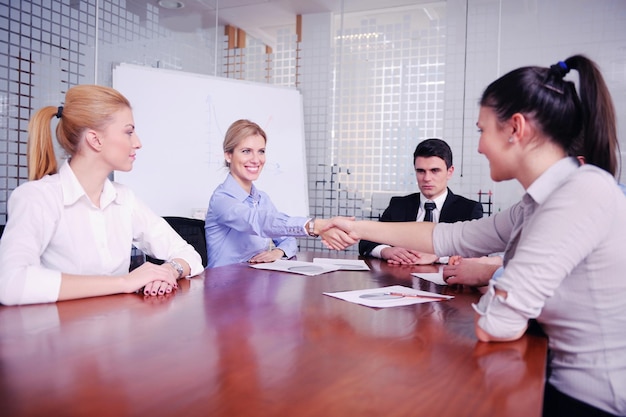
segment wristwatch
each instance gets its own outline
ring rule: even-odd
[[[167,261],[166,263],[172,266],[178,273],[178,278],[182,278],[184,273],[184,269],[182,265],[174,260],[169,260],[171,261]]]
[[[308,222],[308,231],[309,236],[313,237],[317,237],[320,235],[315,234],[314,229],[315,218],[311,218]]]

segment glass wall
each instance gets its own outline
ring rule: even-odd
[[[0,0],[0,225],[6,222],[6,201],[12,190],[27,179],[25,155],[27,122],[32,112],[43,105],[61,105],[66,88],[79,83],[111,84],[112,69],[122,62],[298,88],[303,96],[310,207],[311,216],[353,215],[359,218],[377,218],[392,196],[417,191],[411,155],[418,142],[429,137],[442,137],[452,146],[456,170],[449,187],[456,193],[485,202],[485,212],[501,210],[517,200],[522,192],[516,183],[493,184],[485,158],[477,153],[477,101],[485,85],[503,73],[521,65],[549,65],[576,53],[584,53],[599,63],[611,88],[620,118],[626,114],[626,33],[621,22],[626,21],[626,3],[622,0],[555,0],[548,2],[508,0],[452,0],[426,3],[416,2],[410,6],[353,13],[330,13],[306,14],[289,24],[274,28],[275,43],[270,46],[237,28],[218,24],[219,9],[193,26],[183,24],[151,2],[136,0],[36,0],[19,2]],[[312,239],[301,239],[301,250],[322,249],[320,243]],[[619,137],[625,137],[626,122],[622,123]]]

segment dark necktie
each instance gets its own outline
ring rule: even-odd
[[[432,222],[433,220],[433,214],[432,216],[433,211],[436,207],[435,203],[431,201],[427,201],[424,205],[425,211],[424,221]]]

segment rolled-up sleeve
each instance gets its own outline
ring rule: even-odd
[[[481,298],[478,303],[472,305],[473,309],[479,315],[478,326],[490,335],[506,339],[511,338],[517,335],[526,328],[529,317],[536,317],[540,312],[540,308],[530,308],[521,300],[516,296],[515,292],[508,293],[507,296],[496,295],[495,290],[495,281],[491,281],[488,290]]]

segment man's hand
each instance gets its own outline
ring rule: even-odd
[[[437,261],[438,257],[436,255],[419,252],[414,250],[397,247],[388,247],[381,250],[381,255],[389,264],[410,265],[424,265],[431,264]]]

